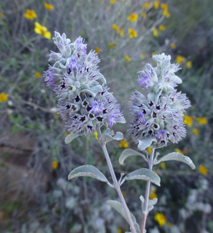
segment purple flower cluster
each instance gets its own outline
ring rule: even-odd
[[[144,94],[138,91],[134,92],[131,97],[129,106],[132,116],[132,120],[128,130],[132,137],[135,141],[142,140],[146,138],[154,138],[152,146],[161,147],[166,146],[169,141],[176,143],[186,136],[186,131],[183,122],[183,116],[185,109],[190,108],[190,102],[185,95],[175,89],[176,85],[182,82],[181,79],[174,74],[179,68],[177,64],[170,64],[171,57],[164,54],[153,56],[153,58],[157,63],[155,68],[148,64],[146,65],[144,70],[139,72],[138,85],[144,90]]]
[[[65,125],[69,131],[75,134],[83,133],[87,134],[95,131],[97,126],[102,127],[103,125],[112,127],[116,122],[125,123],[125,119],[120,111],[120,107],[113,95],[113,94],[108,91],[109,89],[106,85],[106,81],[103,75],[99,72],[98,68],[99,58],[95,52],[91,51],[87,54],[87,46],[81,37],[72,43],[71,43],[70,39],[67,39],[65,34],[60,35],[57,31],[55,34],[54,41],[61,53],[58,53],[51,51],[49,60],[54,62],[53,66],[49,65],[48,69],[44,74],[47,85],[51,87],[58,97],[58,101],[59,113],[64,121]]]

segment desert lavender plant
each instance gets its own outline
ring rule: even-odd
[[[96,132],[98,133],[99,142],[103,150],[112,179],[111,184],[104,174],[94,166],[88,165],[84,165],[74,169],[69,175],[67,179],[71,179],[75,177],[86,176],[92,177],[106,183],[117,191],[119,197],[121,202],[111,200],[106,202],[112,207],[120,213],[128,222],[132,233],[144,233],[147,216],[149,211],[153,209],[158,199],[149,200],[150,182],[160,186],[160,177],[152,171],[152,166],[163,161],[176,160],[184,162],[193,168],[195,167],[191,159],[178,153],[171,153],[158,159],[158,153],[155,154],[155,149],[166,146],[169,141],[176,143],[187,134],[183,124],[183,111],[191,105],[185,94],[176,91],[175,87],[181,83],[181,79],[174,74],[179,69],[177,65],[170,64],[170,57],[164,54],[153,56],[153,59],[158,63],[154,69],[150,64],[146,65],[144,70],[139,73],[138,84],[143,92],[135,91],[131,97],[129,105],[133,119],[129,127],[129,132],[132,136],[133,140],[138,144],[138,148],[141,152],[130,149],[124,150],[119,159],[120,164],[124,165],[124,162],[128,157],[137,155],[143,158],[148,164],[149,169],[143,168],[134,171],[125,176],[121,173],[121,178],[118,180],[115,174],[111,160],[106,147],[106,143],[113,140],[122,140],[123,136],[121,132],[114,133],[111,129],[115,123],[126,123],[120,109],[119,105],[107,86],[105,78],[98,70],[98,56],[93,51],[87,52],[87,46],[81,37],[72,43],[65,35],[55,32],[54,42],[60,51],[60,53],[51,52],[49,61],[55,62],[45,73],[45,80],[57,95],[58,101],[59,112],[70,134],[65,139],[65,143],[69,143],[75,138],[83,134],[87,135]],[[139,196],[142,203],[142,221],[140,228],[134,216],[130,211],[121,192],[121,186],[126,180],[141,179],[147,181],[145,197]],[[150,157],[146,150],[149,146],[152,148]]]

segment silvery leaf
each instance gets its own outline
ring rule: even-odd
[[[101,136],[100,140],[106,143],[113,140],[117,140],[119,141],[124,139],[122,138],[124,138],[122,133],[120,132],[116,132],[115,136],[114,133],[115,132],[108,130],[106,130]]]
[[[169,161],[173,160],[178,161],[185,163],[191,167],[193,169],[195,169],[195,165],[194,164],[190,158],[177,152],[174,152],[170,153],[164,156],[158,160],[153,162],[155,163],[153,164],[158,164],[164,161]]]
[[[142,140],[137,140],[139,141],[138,148],[141,152],[142,151],[149,147],[152,143],[153,141],[156,142],[157,142],[156,138],[154,137],[148,137],[150,138],[146,138]]]
[[[144,154],[143,154],[132,149],[125,149],[122,153],[119,158],[119,163],[122,165],[124,165],[124,162],[126,158],[133,156],[138,156],[142,157],[146,162],[147,160]]]
[[[126,213],[123,206],[119,201],[109,200],[110,201],[105,202],[113,208],[124,217],[127,222],[129,223]],[[137,232],[138,233],[140,232],[140,228],[136,220],[135,216],[131,213],[130,212],[131,216],[131,217]]]
[[[136,170],[130,173],[126,176],[125,175],[124,180],[130,180],[139,179],[149,181],[159,186],[160,186],[160,178],[155,172],[148,170],[150,169],[145,168],[141,168],[141,169]]]
[[[76,177],[83,177],[81,176],[91,177],[103,182],[109,183],[107,179],[103,173],[95,167],[91,165],[85,165],[78,167],[71,171],[68,176],[68,180],[72,179]]]
[[[150,211],[155,207],[153,206],[157,203],[158,199],[156,198],[153,199],[148,201],[148,211]]]
[[[70,133],[70,134],[66,136],[65,140],[65,144],[69,144],[72,140],[79,136],[78,134]]]
[[[103,91],[103,87],[101,85],[97,85],[95,86],[90,88],[91,91],[96,95],[98,92],[102,92]]]

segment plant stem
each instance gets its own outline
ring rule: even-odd
[[[101,143],[102,148],[108,165],[109,169],[113,182],[114,187],[116,190],[123,206],[127,216],[130,227],[132,233],[137,233],[133,222],[131,216],[131,214],[129,210],[125,200],[121,191],[120,184],[117,179],[115,175],[115,173],[107,150],[106,145]]]
[[[145,199],[143,209],[143,213],[141,227],[141,233],[145,233],[146,231],[145,229],[147,217],[149,212],[148,211],[148,206],[150,191],[150,183],[152,182],[148,181],[147,180],[145,195]],[[155,150],[153,147],[151,151],[150,159],[148,160],[149,170],[152,171],[153,163],[154,154]]]

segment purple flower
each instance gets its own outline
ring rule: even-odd
[[[115,115],[113,114],[109,116],[109,126],[112,127],[113,125],[113,124],[117,122],[116,119]]]
[[[139,112],[138,115],[138,123],[146,124],[144,123],[146,122],[144,116],[142,112]]]
[[[83,43],[83,41],[84,43],[83,38],[79,37],[76,41],[79,48],[86,54],[87,50],[86,52],[87,46],[87,45]]]
[[[144,76],[142,79],[142,74],[140,74],[140,76],[138,80],[138,84],[139,86],[144,85],[146,88],[147,89],[150,82],[149,77],[149,75],[148,74],[144,74]]]
[[[95,113],[96,115],[103,111],[104,108],[100,106],[98,102],[97,101],[93,101],[92,105],[92,109],[90,111]]]
[[[74,57],[73,56],[70,60],[68,67],[68,69],[74,70],[78,70],[76,69],[80,66],[79,65]]]
[[[55,80],[52,74],[48,69],[46,72],[46,80],[44,81],[46,81],[48,86],[50,86],[53,90],[54,86]]]
[[[164,141],[165,143],[166,139],[166,131],[164,130],[159,130],[159,132],[154,136],[161,141]]]

